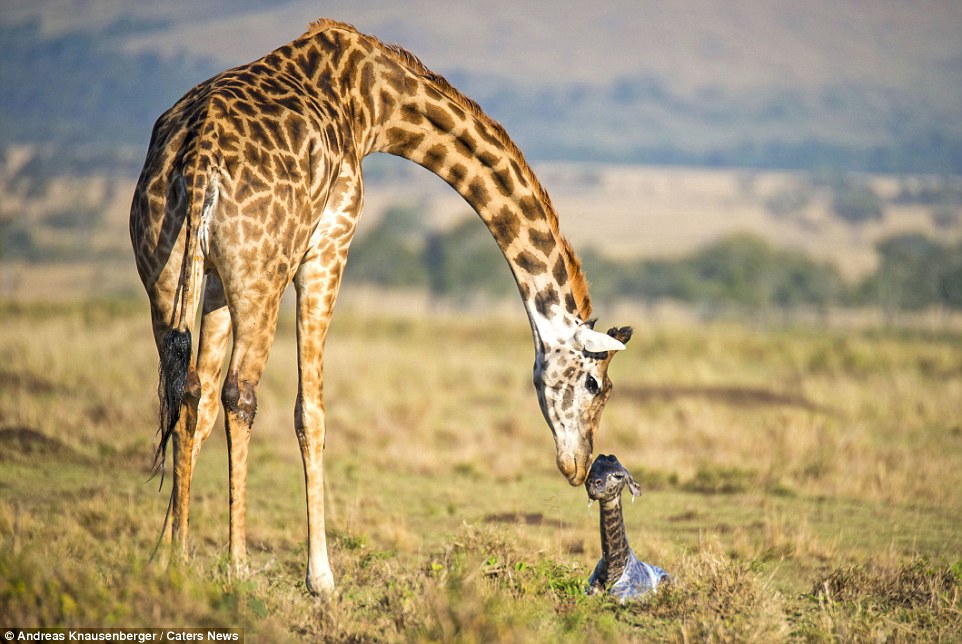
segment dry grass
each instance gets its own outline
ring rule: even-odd
[[[202,455],[193,493],[192,564],[188,570],[164,570],[148,562],[167,499],[145,480],[154,439],[156,360],[143,303],[95,302],[73,305],[0,306],[0,614],[19,625],[233,625],[270,639],[599,640],[962,639],[962,543],[957,518],[962,510],[962,344],[957,333],[752,328],[735,325],[641,327],[612,370],[616,387],[595,449],[617,455],[642,482],[647,493],[625,509],[629,536],[638,556],[669,569],[676,581],[666,592],[635,606],[582,596],[581,589],[598,555],[597,510],[588,510],[584,491],[568,488],[553,466],[553,447],[530,386],[531,339],[522,317],[475,319],[366,316],[342,310],[331,333],[327,362],[329,536],[339,593],[324,600],[311,599],[303,588],[304,534],[303,485],[292,420],[296,375],[290,319],[282,324],[261,390],[251,458],[249,533],[253,575],[237,582],[226,577],[226,458],[222,432],[216,431]]]

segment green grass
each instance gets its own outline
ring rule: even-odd
[[[531,339],[523,319],[386,318],[341,311],[328,341],[328,533],[338,592],[320,600],[307,595],[303,582],[306,554],[303,479],[291,420],[296,381],[291,320],[283,319],[260,394],[250,462],[248,533],[252,574],[241,580],[228,576],[226,462],[224,434],[218,428],[201,455],[192,498],[190,565],[171,569],[150,561],[168,498],[146,479],[154,438],[156,365],[145,305],[91,301],[73,305],[0,306],[0,611],[4,624],[20,626],[241,626],[255,640],[609,640],[962,639],[962,424],[962,337],[952,332],[757,328],[728,324],[638,329],[627,350],[612,363],[615,387],[595,450],[618,455],[646,489],[642,497],[624,509],[629,538],[639,557],[670,570],[675,583],[647,601],[626,605],[581,593],[599,554],[597,507],[589,510],[584,490],[569,488],[554,466],[553,446],[530,385]]]

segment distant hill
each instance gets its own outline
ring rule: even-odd
[[[153,119],[193,84],[223,68],[248,61],[299,35],[319,12],[350,22],[388,42],[400,42],[478,101],[509,130],[529,156],[538,159],[810,169],[828,167],[893,172],[962,173],[962,2],[925,0],[909,3],[895,0],[820,2],[726,0],[649,1],[615,0],[597,4],[489,1],[434,3],[426,0],[329,2],[247,0],[225,4],[208,0],[126,3],[113,0],[34,0],[6,3],[0,22],[4,54],[0,61],[0,143],[43,143],[68,152],[56,155],[67,166],[71,155],[82,157],[73,165],[90,168],[90,161],[130,169],[142,155]]]

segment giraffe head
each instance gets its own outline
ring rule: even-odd
[[[594,437],[600,423],[600,417],[612,389],[612,383],[607,374],[609,364],[616,351],[623,349],[633,333],[631,327],[613,328],[605,334],[592,330],[590,323],[579,325],[570,337],[556,340],[552,343],[544,343],[544,351],[536,357],[534,379],[542,411],[555,439],[558,468],[572,486],[580,486],[586,478],[593,448]]]
[[[590,469],[585,485],[590,500],[607,500],[619,498],[626,484],[633,497],[641,495],[641,487],[614,455],[606,455],[600,454],[595,460]]]

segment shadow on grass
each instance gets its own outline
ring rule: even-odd
[[[85,462],[84,458],[59,440],[49,437],[34,429],[24,426],[0,427],[0,462],[9,461],[17,461],[43,455],[54,457],[61,461]]]
[[[685,398],[700,398],[736,407],[757,407],[761,406],[790,407],[831,415],[835,415],[834,411],[827,407],[818,404],[800,395],[780,392],[758,387],[697,385],[670,385],[631,385],[619,388],[619,396],[630,398],[639,403],[646,404],[657,402],[672,402]]]

